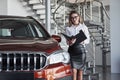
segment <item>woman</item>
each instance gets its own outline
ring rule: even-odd
[[[83,24],[83,20],[82,18],[79,14],[79,13],[75,11],[71,11],[69,15],[69,27],[66,27],[66,34],[69,36],[74,36],[79,33],[80,30],[82,30],[86,36],[88,38],[78,44],[75,44],[75,43],[77,39],[75,38],[67,41],[67,44],[69,45],[68,52],[70,53],[72,68],[73,66],[73,80],[82,80],[82,71],[83,61],[84,63],[83,58],[83,54],[87,53],[86,52],[85,48],[85,44],[88,44],[90,39],[88,29],[84,23]]]

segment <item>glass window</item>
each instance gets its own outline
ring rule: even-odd
[[[31,19],[3,19],[5,20],[0,20],[0,37],[35,37],[44,38],[49,37],[48,33],[42,28],[44,27],[41,27],[41,25]]]

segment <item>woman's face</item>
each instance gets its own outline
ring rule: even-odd
[[[80,21],[79,15],[75,13],[71,15],[71,21],[73,25],[78,25]]]

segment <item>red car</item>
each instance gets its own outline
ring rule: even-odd
[[[72,72],[70,64],[70,60],[69,53],[65,51],[60,47],[59,43],[61,40],[61,38],[59,36],[55,35],[50,36],[48,33],[40,23],[35,19],[31,17],[27,17],[11,16],[0,16],[0,80],[72,80]]]

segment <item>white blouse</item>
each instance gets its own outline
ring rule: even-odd
[[[73,36],[79,33],[80,30],[82,30],[85,34],[87,38],[87,39],[83,41],[85,43],[83,44],[88,44],[90,41],[90,37],[88,29],[86,25],[84,24],[80,24],[77,26],[72,25],[71,27],[66,27],[66,34],[69,36]]]

